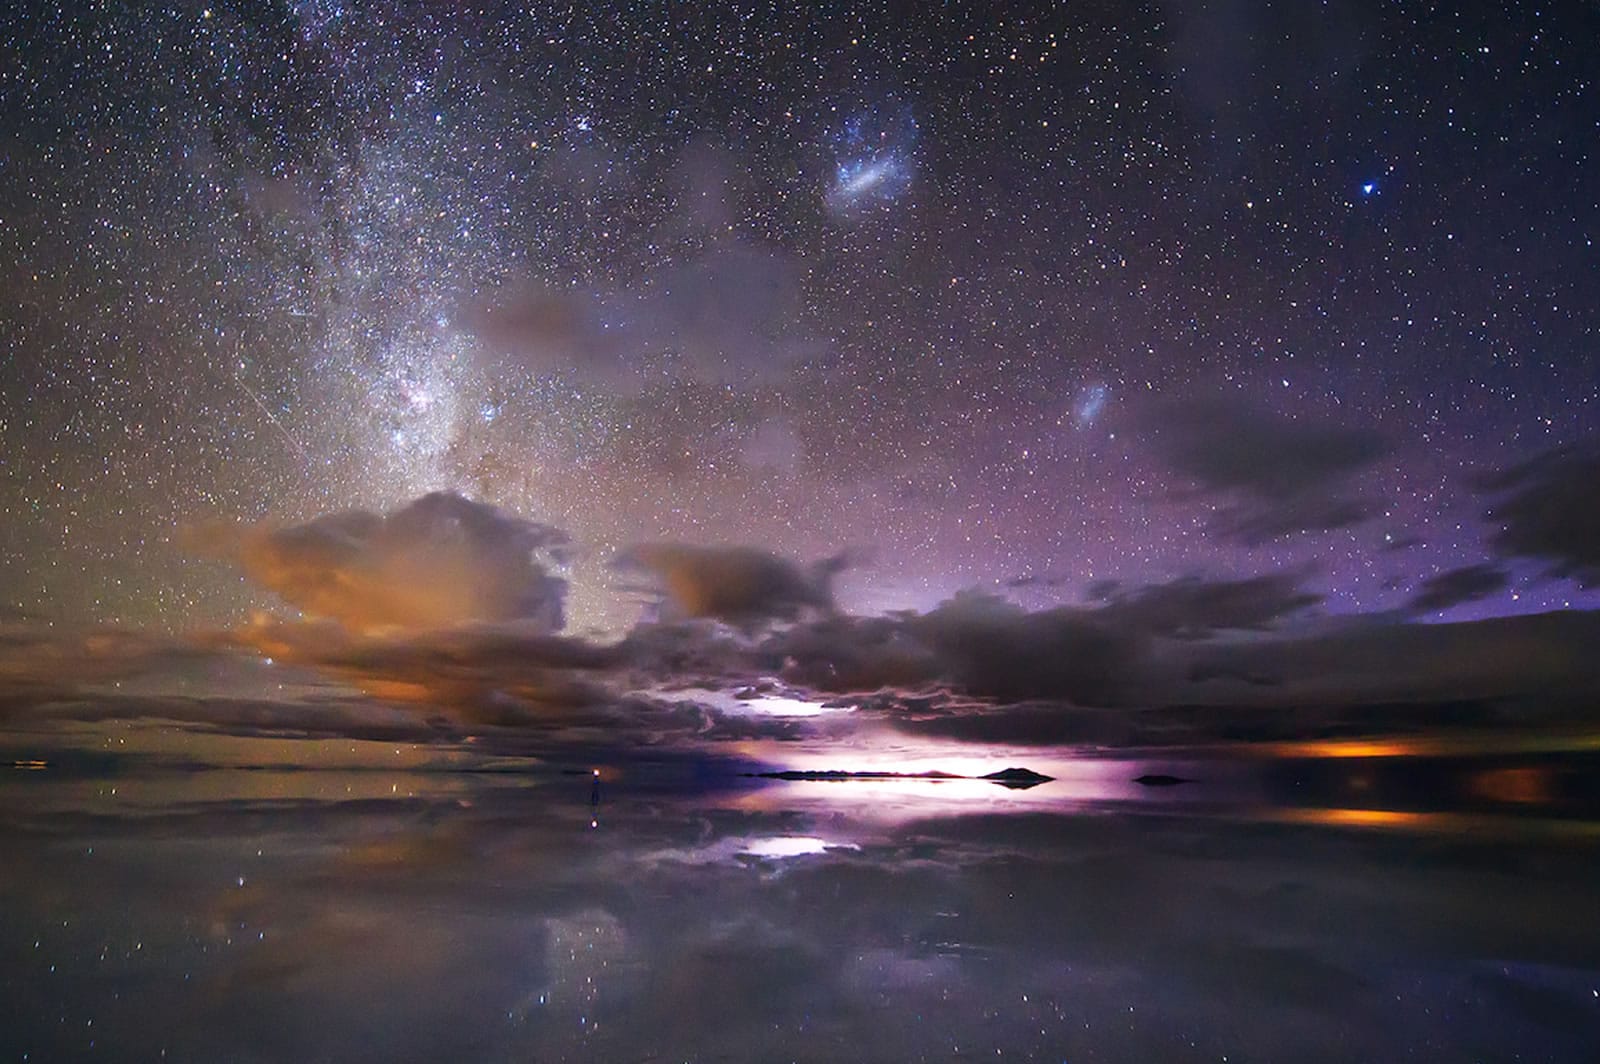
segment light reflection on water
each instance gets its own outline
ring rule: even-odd
[[[899,1060],[929,1058],[1163,1060],[1584,1060],[1600,1030],[1600,932],[1587,917],[1600,904],[1600,850],[1571,765],[1284,763],[1269,770],[1205,761],[1061,761],[1058,781],[1019,791],[976,780],[666,783],[644,768],[608,768],[598,798],[586,776],[399,772],[199,772],[70,779],[41,770],[0,774],[0,1059],[219,1060]],[[1407,768],[1458,806],[1428,805],[1404,784]],[[1195,781],[1154,787],[1131,782],[1151,770]]]

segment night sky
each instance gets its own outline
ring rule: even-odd
[[[1591,1061],[1599,1032],[1600,796],[1600,3],[1215,2],[1006,4],[479,3],[393,0],[0,3],[0,1060],[678,1060]]]
[[[1444,606],[1454,619],[1584,605],[1594,555],[1495,538],[1485,477],[1589,439],[1600,426],[1597,134],[1600,14],[1587,2],[1440,11],[1417,4],[918,5],[904,9],[586,4],[569,7],[311,1],[286,4],[17,4],[0,18],[0,507],[0,582],[8,611],[26,617],[182,630],[229,625],[283,602],[190,540],[218,520],[287,525],[354,508],[389,512],[430,491],[455,491],[569,535],[567,630],[620,632],[640,614],[611,561],[633,543],[751,544],[805,561],[850,552],[837,597],[853,613],[929,608],[964,587],[987,588],[1032,609],[1174,578],[1292,573],[1334,613]]]

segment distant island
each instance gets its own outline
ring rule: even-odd
[[[876,771],[813,770],[791,770],[745,774],[757,778],[799,781],[843,782],[862,780],[926,780],[935,782],[949,780],[984,780],[1012,789],[1025,789],[1052,781],[1052,777],[1022,767],[1009,767],[1005,769],[979,776],[967,776],[935,770],[917,773],[907,773]]]

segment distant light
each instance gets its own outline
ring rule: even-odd
[[[751,840],[742,852],[758,857],[777,859],[788,858],[820,853],[829,848],[829,844],[822,838],[798,836],[781,836]]]
[[[772,695],[765,695],[741,700],[744,707],[759,714],[778,717],[807,717],[845,710],[854,707],[833,705],[791,697]]]
[[[1361,191],[1364,196],[1371,196],[1376,192],[1378,187],[1376,182],[1368,182],[1361,185]]]

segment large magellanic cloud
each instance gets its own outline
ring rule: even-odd
[[[569,541],[566,533],[450,492],[431,493],[387,514],[359,509],[324,515],[303,524],[280,527],[211,528],[200,535],[204,545],[229,555],[249,577],[307,614],[333,619],[356,631],[431,628],[477,620],[524,620],[548,631],[562,628],[565,581],[549,572],[543,560],[561,557]]]

